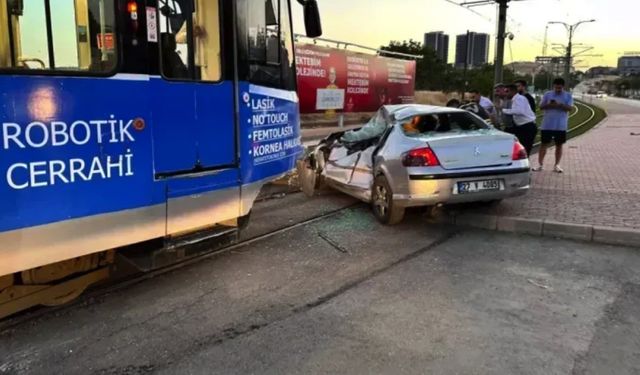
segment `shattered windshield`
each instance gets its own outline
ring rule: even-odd
[[[350,143],[362,141],[379,137],[383,134],[387,126],[387,123],[384,108],[381,108],[373,118],[365,125],[361,128],[357,130],[349,131],[344,134],[342,138],[342,142]]]

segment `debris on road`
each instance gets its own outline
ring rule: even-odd
[[[528,282],[533,285],[546,290],[549,290],[550,288],[549,286],[539,283],[534,280],[530,279],[527,279]]]
[[[337,250],[342,253],[349,253],[348,250],[345,249],[327,236],[323,233],[322,232],[318,232],[318,236],[328,243],[330,245]]]

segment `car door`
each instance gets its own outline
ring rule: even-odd
[[[377,148],[377,144],[362,151],[358,152],[358,158],[352,169],[350,178],[348,184],[356,188],[365,189],[370,189],[373,178],[373,154]]]
[[[345,145],[340,145],[332,150],[326,162],[325,169],[325,177],[333,181],[346,185],[350,182],[353,171],[359,160],[361,152],[351,152]]]
[[[326,163],[325,172],[325,176],[334,181],[357,188],[364,189],[369,189],[373,178],[373,156],[378,148],[380,142],[384,142],[390,128],[391,120],[389,115],[385,109],[381,108],[376,116],[361,129],[356,132],[345,135],[344,139],[346,143],[333,149]]]

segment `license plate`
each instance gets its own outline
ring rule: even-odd
[[[474,193],[478,192],[491,191],[496,191],[503,190],[503,184],[502,180],[498,179],[494,179],[490,180],[473,181],[463,182],[457,182],[457,193],[460,194]]]

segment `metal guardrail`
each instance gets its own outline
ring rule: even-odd
[[[359,44],[341,41],[324,38],[310,38],[304,35],[300,34],[294,34],[296,42],[299,38],[308,39],[314,42],[315,45],[317,42],[334,43],[339,49],[341,45],[345,49],[349,47],[353,47],[374,52],[378,55],[382,54],[408,58],[418,60],[422,59],[423,57],[419,55],[415,55],[383,50],[365,46]]]

